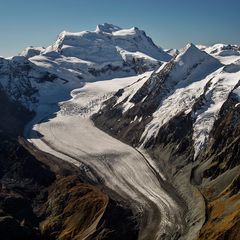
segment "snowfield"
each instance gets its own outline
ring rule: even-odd
[[[139,239],[160,239],[164,235],[172,239],[179,234],[183,234],[185,229],[184,214],[184,207],[178,204],[175,191],[171,187],[152,166],[151,161],[142,154],[133,148],[113,138],[95,127],[89,118],[91,114],[99,109],[101,103],[119,89],[145,77],[149,76],[151,71],[140,76],[92,83],[87,83],[84,87],[71,91],[72,99],[68,101],[60,103],[60,111],[56,106],[50,105],[38,109],[38,113],[34,120],[26,127],[25,133],[30,141],[38,148],[79,166],[81,170],[93,181],[103,184],[113,195],[130,206],[134,211],[136,217],[140,217],[141,229]]]

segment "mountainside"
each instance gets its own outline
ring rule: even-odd
[[[185,48],[172,60],[162,66],[147,79],[141,79],[132,85],[120,90],[111,98],[105,102],[98,113],[94,114],[92,118],[95,124],[100,128],[123,141],[141,149],[145,149],[155,161],[158,166],[173,184],[187,203],[190,210],[187,216],[190,231],[185,238],[190,239],[203,227],[200,233],[200,239],[225,239],[228,235],[230,239],[237,239],[240,233],[236,230],[239,223],[239,161],[234,159],[239,159],[238,149],[239,145],[238,132],[238,117],[240,73],[240,63],[233,55],[230,63],[224,65],[225,60],[222,56],[210,55],[190,44]],[[203,211],[206,202],[206,217]],[[232,208],[227,207],[232,200]],[[218,203],[222,206],[220,211]]]
[[[111,108],[111,114],[116,118],[116,122],[110,118],[109,128],[113,131],[117,129],[119,135],[131,137],[128,132],[134,128],[138,128],[138,136],[134,135],[134,141],[137,143],[141,142],[145,145],[151,139],[157,135],[159,128],[167,122],[173,117],[184,111],[189,111],[192,107],[197,99],[203,94],[205,87],[208,83],[222,66],[218,60],[205,53],[196,48],[193,44],[189,44],[182,52],[169,62],[163,65],[151,75],[149,79],[144,79],[122,90],[112,98],[106,108],[102,108],[97,117],[101,122],[103,120],[105,112],[108,113],[108,109]],[[139,126],[145,124],[146,128],[143,127],[139,130]],[[125,124],[129,124],[129,128],[124,127]],[[120,132],[122,128],[124,132]]]

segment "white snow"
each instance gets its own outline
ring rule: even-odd
[[[109,24],[105,24],[103,25],[98,25],[96,31],[85,31],[77,33],[73,33],[64,31],[59,36],[56,42],[51,46],[47,48],[46,53],[53,51],[58,52],[67,57],[76,57],[88,61],[98,63],[121,61],[122,59],[117,50],[117,46],[118,47],[132,53],[140,52],[153,58],[160,61],[168,61],[171,57],[166,53],[155,45],[145,34],[145,33],[137,28],[123,29],[113,25]]]
[[[207,142],[209,138],[209,134],[212,128],[214,123],[218,119],[218,114],[222,106],[227,99],[230,93],[236,85],[240,80],[240,71],[233,73],[225,72],[229,69],[226,66],[221,73],[215,76],[211,81],[211,85],[205,95],[205,101],[203,106],[195,114],[196,120],[194,124],[194,128],[193,137],[195,149],[195,158],[196,158]]]
[[[129,29],[123,29],[113,32],[113,35],[116,36],[124,36],[124,37],[128,35],[135,35],[136,34],[136,30],[138,30],[134,27],[133,27]]]
[[[99,110],[103,102],[109,98],[118,90],[136,83],[140,79],[144,79],[152,73],[148,72],[141,75],[131,77],[123,78],[117,78],[110,80],[104,80],[96,82],[91,83],[87,83],[84,87],[76,89],[71,92],[72,99],[69,101],[61,104],[61,108],[64,115],[74,115],[78,114],[84,117],[88,117]]]
[[[143,85],[151,75],[153,72],[153,70],[135,78],[136,81],[132,84],[124,88],[124,92],[123,93],[118,99],[115,105],[116,105],[124,101],[123,108],[122,112],[124,113],[125,112],[134,106],[134,103],[130,102],[131,99],[135,94],[139,88],[143,86]]]
[[[207,53],[212,55],[218,59],[224,64],[227,65],[235,62],[240,59],[240,47],[236,45],[217,44],[216,44],[215,45],[208,47],[205,50]]]

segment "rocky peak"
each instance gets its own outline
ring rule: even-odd
[[[112,33],[116,31],[123,29],[115,25],[107,23],[103,23],[105,24],[101,24],[97,25],[96,30],[94,31],[98,32],[107,33]]]
[[[31,46],[29,47],[28,47],[22,51],[19,55],[22,56],[26,57],[28,59],[41,54],[41,53],[45,51],[45,48],[41,47],[35,47]]]

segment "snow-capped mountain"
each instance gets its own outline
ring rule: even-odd
[[[171,57],[166,53],[154,44],[152,40],[145,34],[145,32],[135,27],[128,29],[122,29],[119,27],[106,23],[102,25],[98,25],[95,31],[87,31],[76,33],[72,33],[64,31],[59,36],[57,40],[53,45],[46,49],[46,53],[53,51],[58,52],[66,57],[75,57],[83,60],[97,63],[118,62],[124,59],[124,57],[121,53],[121,50],[123,50],[127,53],[138,53],[140,58],[142,53],[144,56],[148,56],[156,60],[161,61],[168,61]]]
[[[216,44],[215,45],[208,47],[205,48],[205,51],[210,54],[212,54],[216,56],[223,56],[221,57],[228,56],[240,56],[240,47],[236,45]]]
[[[71,90],[80,86],[83,84],[78,77],[77,78],[74,74],[70,74],[66,69],[58,70],[57,67],[52,72],[51,69],[38,66],[29,60],[25,57],[21,56],[16,56],[8,59],[0,58],[0,73],[1,79],[0,84],[0,88],[5,91],[5,92],[9,98],[20,103],[25,107],[32,110],[41,103],[54,103],[57,101],[61,101],[69,98]]]
[[[240,59],[240,46],[236,45],[226,44],[215,44],[211,46],[201,45],[196,45],[200,50],[204,51],[218,59],[224,64],[226,65],[232,63],[232,62],[237,60]]]
[[[7,59],[1,58],[0,73],[3,79],[1,84],[11,98],[21,102],[30,109],[35,107],[31,104],[39,101],[52,101],[58,99],[61,101],[66,100],[66,96],[70,96],[70,91],[78,87],[82,86],[84,82],[127,76],[131,76],[151,70],[155,69],[161,65],[163,61],[167,61],[172,58],[160,48],[156,46],[150,38],[142,31],[135,27],[130,29],[125,29],[109,24],[98,25],[95,31],[87,31],[76,33],[62,32],[54,44],[46,48],[38,47],[30,47],[21,52],[20,56]]]
[[[86,81],[100,79],[134,75],[137,73],[142,73],[146,71],[154,69],[162,64],[162,63],[170,60],[171,56],[155,45],[151,39],[145,33],[145,32],[135,27],[128,29],[123,29],[114,25],[105,23],[105,24],[97,26],[95,31],[86,31],[75,33],[63,31],[65,32],[60,33],[55,43],[45,49],[39,48],[29,48],[23,51],[21,55],[26,56],[32,62],[39,66],[50,68],[53,72],[57,65],[59,69],[70,71],[70,73],[82,78]]]

